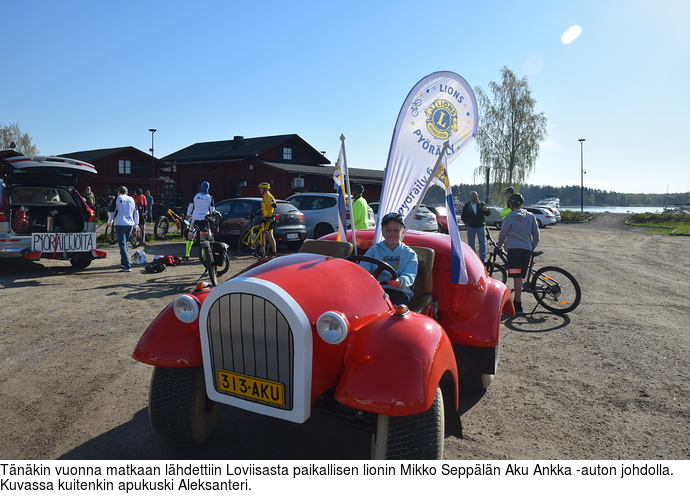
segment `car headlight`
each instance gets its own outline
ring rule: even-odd
[[[185,323],[192,323],[199,317],[199,301],[195,298],[189,295],[180,295],[174,302],[173,307],[176,317],[181,321]]]
[[[316,322],[316,328],[319,335],[326,343],[336,345],[342,342],[347,336],[349,329],[349,324],[345,316],[341,312],[328,311],[321,315]]]

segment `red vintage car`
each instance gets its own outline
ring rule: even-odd
[[[450,237],[444,234],[408,232],[403,240],[418,253],[419,269],[410,306],[394,307],[376,279],[356,263],[363,257],[351,256],[352,244],[334,240],[334,235],[305,243],[299,253],[263,259],[215,288],[203,288],[177,298],[148,327],[132,354],[136,360],[154,366],[149,399],[150,420],[155,433],[168,444],[185,446],[203,442],[211,433],[220,403],[301,424],[316,411],[324,410],[373,433],[372,452],[376,459],[442,459],[444,436],[460,434],[459,397],[461,388],[487,388],[496,371],[502,313],[514,314],[510,291],[502,282],[489,278],[477,255],[464,245],[469,284],[459,285],[450,283],[451,263]],[[357,253],[364,253],[373,243],[374,230],[357,231]],[[394,270],[384,263],[368,258],[382,270]]]

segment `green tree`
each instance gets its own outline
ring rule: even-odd
[[[490,183],[498,184],[500,189],[506,185],[518,185],[524,183],[534,169],[539,153],[540,143],[547,137],[546,124],[547,120],[543,113],[536,114],[534,110],[536,101],[531,95],[527,78],[518,79],[510,69],[504,67],[501,72],[503,81],[499,84],[495,82],[488,83],[492,98],[479,87],[475,88],[479,106],[479,125],[476,142],[480,152],[480,165],[475,171],[475,178],[484,178],[488,168],[490,172]],[[495,190],[492,198],[498,194]]]
[[[14,150],[25,155],[36,155],[39,153],[37,147],[32,142],[32,138],[26,133],[22,133],[17,122],[4,126],[0,126],[0,149],[5,150],[10,150],[13,142],[15,145]]]

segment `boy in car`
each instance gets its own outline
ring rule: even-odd
[[[397,272],[397,278],[393,278],[387,271],[383,271],[377,279],[382,282],[386,282],[382,286],[395,306],[408,305],[413,294],[411,287],[415,281],[418,265],[417,255],[413,250],[402,242],[405,231],[405,227],[402,215],[396,212],[385,214],[381,223],[384,240],[374,245],[366,252],[365,256],[386,262]],[[377,267],[372,264],[364,262],[360,265],[371,272]]]
[[[508,276],[514,280],[514,304],[517,314],[523,313],[521,302],[522,281],[525,276],[532,256],[532,252],[537,246],[540,240],[539,229],[535,215],[521,208],[524,203],[524,198],[519,194],[512,194],[507,201],[512,212],[505,217],[497,242],[497,247],[506,246],[508,257]]]

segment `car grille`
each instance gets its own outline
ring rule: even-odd
[[[259,296],[245,293],[229,293],[218,298],[209,309],[207,331],[211,354],[212,370],[220,369],[269,381],[283,383],[285,390],[285,405],[278,406],[243,397],[242,399],[285,410],[292,410],[294,402],[294,342],[292,329],[284,315],[269,301]],[[218,377],[214,377],[216,391],[221,392],[217,383]]]

